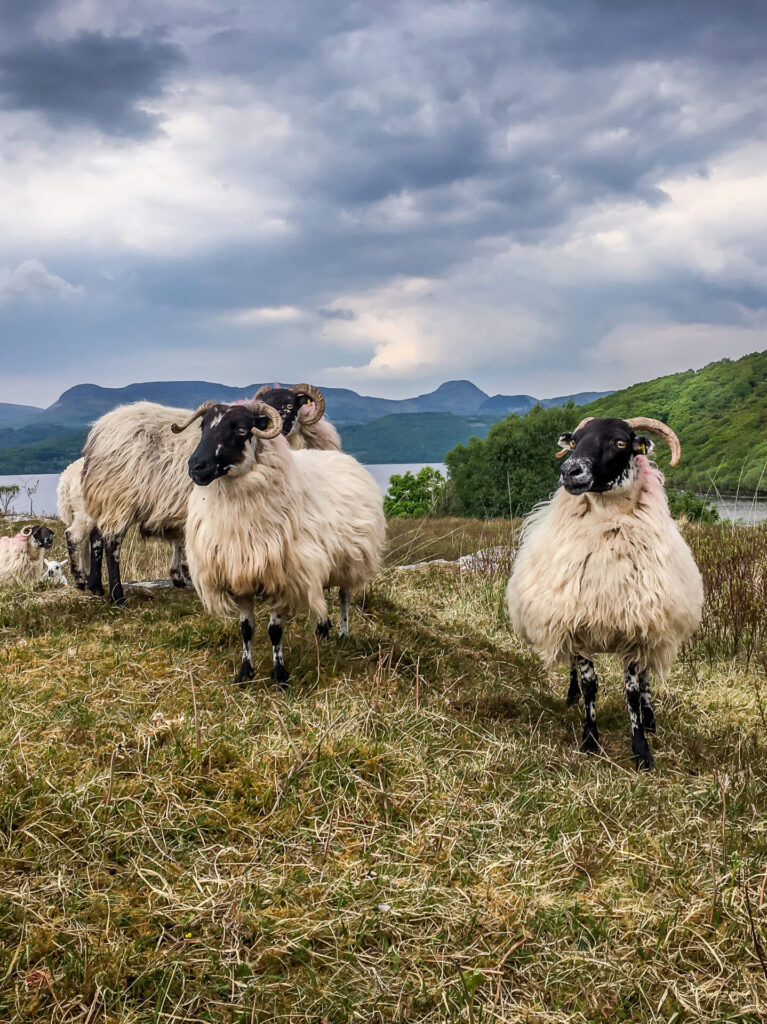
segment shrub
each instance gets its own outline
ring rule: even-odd
[[[670,488],[667,495],[671,513],[676,518],[684,517],[691,521],[709,524],[718,522],[720,517],[717,509],[705,499],[690,491],[681,492]]]
[[[402,516],[421,516],[432,512],[445,487],[445,479],[440,472],[426,465],[415,475],[409,471],[402,474],[395,474],[391,477],[388,491],[384,499],[384,511],[387,516],[395,517]]]

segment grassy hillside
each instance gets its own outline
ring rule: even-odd
[[[577,411],[583,415],[628,417],[642,414],[666,421],[678,434],[683,446],[681,466],[674,470],[666,469],[669,479],[677,485],[704,492],[714,488],[723,492],[750,491],[767,488],[767,352],[753,354],[734,361],[725,358],[696,371],[688,371],[639,384],[589,404]],[[659,461],[666,468],[665,454]]]
[[[84,428],[65,430],[47,425],[38,429],[41,434],[54,434],[26,444],[14,444],[14,440],[37,433],[38,428],[0,431],[0,475],[39,473],[54,473],[59,472],[74,460],[80,457],[88,430]]]
[[[633,771],[623,692],[615,667],[603,658],[599,710],[605,756],[588,759],[577,752],[580,712],[564,708],[565,679],[547,673],[509,629],[501,601],[510,558],[481,558],[469,573],[445,565],[394,573],[390,566],[515,543],[516,527],[507,521],[422,520],[392,524],[389,566],[352,610],[350,640],[316,645],[311,623],[293,622],[286,631],[286,654],[295,679],[286,693],[269,688],[265,608],[258,613],[259,678],[245,689],[232,686],[239,649],[236,622],[220,623],[203,613],[193,592],[133,592],[125,610],[70,592],[3,592],[0,602],[0,1020],[42,1024],[189,1022],[373,1022],[579,1024],[595,1021],[721,1021],[756,1024],[767,1016],[767,980],[758,956],[767,945],[765,788],[767,779],[764,669],[743,644],[767,579],[767,531],[708,527],[689,533],[707,577],[707,617],[700,638],[655,692],[659,734],[652,742],[659,770],[649,777]],[[133,540],[122,550],[125,577],[155,577],[167,566],[167,549]],[[64,556],[60,528],[54,554]]]

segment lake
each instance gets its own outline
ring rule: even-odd
[[[0,484],[18,484],[22,489],[12,505],[12,511],[21,514],[30,514],[30,501],[33,514],[43,516],[56,514],[56,488],[60,474],[30,474],[22,476],[0,476]],[[718,497],[709,497],[723,519],[753,523],[767,521],[767,498],[754,499]],[[376,481],[382,493],[386,493],[391,476],[409,471],[415,474],[425,465],[429,465],[446,475],[446,467],[441,463],[415,464],[371,464],[366,467]],[[24,488],[32,488],[36,485],[37,489],[30,497]]]

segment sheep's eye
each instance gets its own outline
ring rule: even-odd
[[[247,428],[239,427],[236,432],[240,436],[247,436],[250,432]]]
[[[572,439],[569,443],[569,448],[573,451],[576,447],[576,441]]]
[[[620,449],[624,449],[627,447],[627,443],[621,440],[617,440],[613,443]]]

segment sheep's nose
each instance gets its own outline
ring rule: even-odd
[[[585,459],[575,459],[571,457],[562,468],[561,475],[562,482],[566,489],[571,490],[585,490],[589,488],[593,480],[593,477],[590,464]]]
[[[205,485],[211,482],[215,478],[216,474],[215,464],[209,460],[198,456],[192,455],[188,461],[188,469],[189,475],[195,484],[201,485]]]

